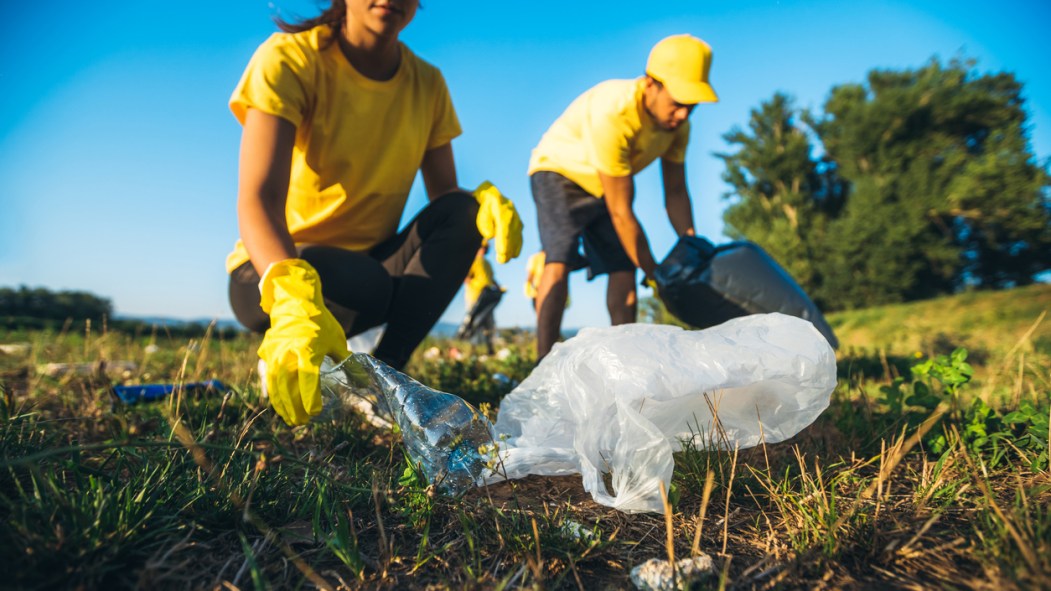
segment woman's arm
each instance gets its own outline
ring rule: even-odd
[[[449,192],[460,189],[458,183],[451,143],[431,149],[425,152],[420,168],[429,200],[433,200]]]
[[[247,109],[244,122],[239,161],[239,179],[237,209],[240,234],[255,270],[262,275],[271,263],[297,256],[294,243],[288,230],[285,211],[296,128],[290,121],[255,109]]]

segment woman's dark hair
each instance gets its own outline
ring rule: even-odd
[[[346,9],[345,0],[331,0],[330,5],[327,9],[323,10],[321,14],[313,18],[302,19],[295,22],[289,22],[279,17],[275,17],[274,20],[277,25],[282,31],[290,33],[296,33],[308,30],[316,27],[320,25],[328,25],[333,32],[337,32],[341,29],[346,13]]]
[[[346,7],[345,0],[331,0],[329,7],[316,17],[307,19],[303,19],[295,22],[289,22],[279,17],[274,17],[274,21],[282,31],[290,33],[296,33],[308,30],[320,25],[328,25],[333,32],[337,32],[341,29],[346,13]],[[423,9],[423,2],[419,2],[417,7]]]

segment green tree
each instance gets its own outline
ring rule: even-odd
[[[813,158],[814,147],[801,122],[806,116],[794,108],[791,99],[786,95],[779,93],[751,113],[747,132],[737,128],[724,135],[725,141],[738,148],[736,152],[717,154],[727,165],[722,178],[734,188],[723,197],[734,201],[723,211],[727,234],[736,239],[747,239],[759,245],[776,260],[820,303],[824,278],[823,254],[829,222],[838,215],[843,205],[845,186],[838,176],[834,161]]]
[[[68,319],[101,321],[105,318],[112,318],[113,310],[110,300],[83,291],[65,291],[53,292],[45,288],[29,288],[23,285],[17,289],[7,288],[0,288],[0,317],[45,319],[49,320],[64,321]]]
[[[824,107],[825,115],[813,125],[827,152],[851,186],[846,208],[827,233],[836,273],[829,281],[847,308],[923,298],[953,292],[965,286],[1000,287],[1032,283],[1034,275],[1051,265],[1051,207],[1047,167],[1036,162],[1028,143],[1022,86],[1011,73],[977,75],[973,62],[952,61],[946,67],[934,59],[921,69],[901,71],[873,70],[866,86],[852,84],[835,87]]]
[[[1032,283],[1035,275],[1051,267],[1051,204],[1047,163],[1037,163],[1028,141],[1022,86],[1011,73],[977,74],[973,62],[951,61],[946,67],[936,60],[917,70],[869,72],[867,83],[834,86],[820,116],[794,109],[789,99],[779,93],[752,113],[748,132],[734,129],[724,137],[737,151],[719,155],[727,164],[724,179],[735,189],[726,197],[735,200],[723,214],[731,236],[755,241],[779,261],[823,308],[842,309],[918,299],[956,291],[966,286],[996,288]]]

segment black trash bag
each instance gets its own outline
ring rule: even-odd
[[[491,316],[502,298],[504,291],[497,286],[491,285],[483,288],[478,298],[463,320],[456,334],[456,338],[465,340],[474,337],[485,325],[487,318]]]
[[[677,318],[696,328],[706,328],[720,324],[732,318],[753,314],[779,312],[808,320],[824,335],[833,348],[838,348],[838,340],[819,309],[790,275],[758,245],[745,241],[728,243],[717,247],[705,238],[694,236],[683,236],[657,267],[654,275],[664,306]]]

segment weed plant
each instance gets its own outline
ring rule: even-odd
[[[1048,470],[1049,355],[1032,346],[1048,334],[1040,326],[1009,343],[983,339],[979,357],[970,354],[975,341],[931,351],[855,346],[840,352],[840,383],[826,412],[792,441],[744,450],[726,449],[715,432],[684,441],[667,498],[670,516],[621,513],[594,503],[575,477],[531,477],[473,490],[456,499],[437,494],[410,466],[394,433],[375,428],[355,414],[296,428],[286,427],[261,398],[255,373],[257,337],[187,339],[159,333],[125,333],[83,326],[5,334],[2,342],[28,344],[0,357],[0,588],[297,589],[625,589],[631,568],[649,559],[711,554],[718,571],[706,586],[741,589],[885,588],[1051,589],[1051,477]],[[461,395],[496,414],[500,399],[536,364],[527,334],[505,333],[493,356],[456,341],[428,340],[411,361],[407,372],[431,387]],[[179,390],[161,402],[125,405],[110,393],[114,384],[162,383],[185,384],[217,378],[230,387],[226,393]]]

